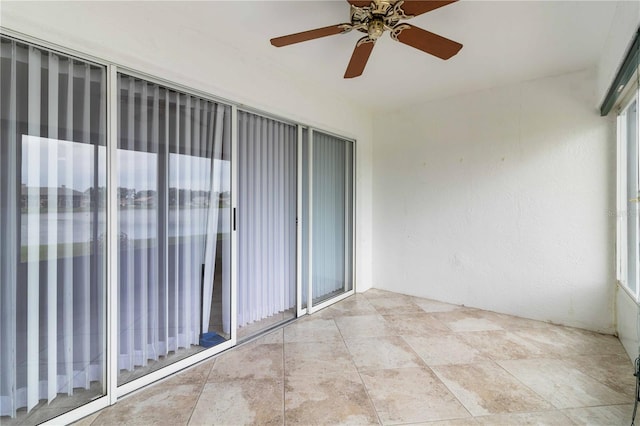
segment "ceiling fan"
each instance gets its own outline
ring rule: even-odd
[[[351,7],[350,12],[351,22],[316,29],[270,39],[272,46],[280,47],[328,36],[346,33],[356,29],[368,35],[358,40],[343,78],[351,78],[360,76],[363,72],[373,48],[376,42],[385,31],[389,31],[392,39],[420,50],[445,60],[451,58],[462,48],[462,44],[406,23],[399,23],[404,19],[409,19],[455,2],[459,0],[347,0]]]

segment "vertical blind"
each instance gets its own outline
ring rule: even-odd
[[[314,304],[352,289],[351,261],[352,257],[352,187],[352,143],[314,130],[311,154],[311,181],[312,193],[311,216],[312,248],[311,252],[312,262],[312,283]]]
[[[230,165],[230,107],[185,94],[130,76],[118,74],[119,103],[118,190],[119,205],[118,216],[120,242],[119,255],[119,368],[130,371],[177,350],[198,344],[201,331],[207,332],[210,323],[214,275],[222,272],[223,296],[229,298],[229,207],[223,199],[229,195]],[[222,270],[215,272],[216,258]]]
[[[297,159],[296,148],[297,130],[295,126],[239,110],[238,119],[238,166],[239,174],[238,229],[238,326],[242,326],[287,310],[296,305],[296,169]]]
[[[105,68],[24,44],[2,36],[1,42],[0,87],[0,307],[2,315],[0,326],[0,415],[15,417],[18,409],[25,407],[29,411],[43,399],[50,402],[60,393],[71,395],[75,388],[90,388],[93,381],[103,381],[105,344],[104,326],[105,316],[105,185],[106,99]],[[101,395],[102,386],[93,390]]]

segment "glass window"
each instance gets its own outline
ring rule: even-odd
[[[123,384],[230,338],[230,129],[231,107],[185,94],[130,76],[118,74],[119,110],[118,119],[119,137],[117,155],[118,166],[119,298],[119,384]]]
[[[303,209],[309,215],[310,225],[310,235],[302,235],[305,240],[311,239],[310,249],[311,271],[312,302],[314,306],[353,289],[353,167],[353,143],[321,132],[314,131],[307,160],[310,168],[310,196],[304,200],[311,205]]]
[[[1,37],[0,88],[0,307],[2,314],[0,325],[0,412],[3,424],[12,422],[39,423],[84,404],[105,393],[105,248],[106,218],[105,214],[106,186],[105,152],[106,136],[106,68]]]

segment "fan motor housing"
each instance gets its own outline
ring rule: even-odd
[[[369,6],[357,7],[352,5],[351,10],[351,23],[355,29],[367,34],[373,39],[377,39],[384,31],[393,28],[401,19],[408,18],[401,8],[403,1],[387,0],[374,0]]]

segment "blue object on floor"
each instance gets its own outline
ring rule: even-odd
[[[202,334],[199,341],[200,346],[208,348],[224,342],[226,341],[226,339],[214,332],[208,332]]]

